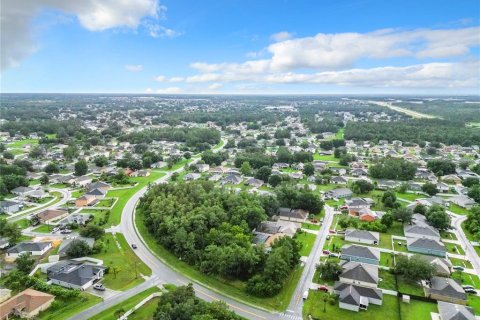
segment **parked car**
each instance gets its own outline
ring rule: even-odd
[[[339,254],[335,253],[331,253],[330,252],[329,257],[333,257],[338,258],[339,256]]]
[[[309,292],[307,289],[303,294],[303,300],[307,300],[309,293]]]
[[[334,234],[337,232],[334,230],[329,230],[329,233]]]
[[[329,291],[327,286],[322,286],[324,285],[318,287],[319,292],[320,291],[327,292]]]
[[[59,231],[60,229],[58,227],[54,227],[56,228],[53,228],[52,232],[54,233]]]
[[[323,250],[323,254],[329,255],[331,252],[328,250]]]
[[[465,285],[461,287],[465,290],[471,289],[474,290],[475,288],[473,286],[469,285]]]
[[[64,234],[68,234],[72,233],[72,230],[68,229],[65,229],[61,230],[61,233]]]
[[[131,244],[131,246],[133,249],[137,249],[137,245],[135,244]]]
[[[460,266],[453,266],[452,269],[459,271],[463,271],[466,269],[464,267]]]
[[[477,292],[477,291],[473,289],[465,289],[465,292],[471,294],[475,294],[476,296]]]
[[[105,286],[102,284],[98,283],[93,286],[93,287],[95,290],[104,291],[106,290]]]
[[[337,234],[344,234],[347,232],[344,230],[339,230],[341,231],[337,231]]]

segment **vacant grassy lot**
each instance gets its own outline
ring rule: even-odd
[[[7,144],[7,147],[12,148],[21,148],[28,144],[35,145],[37,145],[39,140],[37,139],[22,139],[24,140],[15,141]]]
[[[138,229],[149,249],[161,259],[166,264],[183,275],[193,280],[202,284],[210,289],[221,293],[248,304],[263,308],[272,310],[283,311],[287,308],[294,291],[303,271],[303,267],[297,267],[288,277],[285,281],[284,287],[280,293],[273,297],[267,298],[263,298],[252,296],[246,293],[245,288],[245,282],[228,280],[218,277],[209,276],[202,273],[193,267],[181,261],[161,245],[157,243],[156,239],[149,233],[143,221],[141,212],[137,211],[135,217],[135,221]]]
[[[475,287],[476,288],[480,288],[480,280],[478,276],[477,275],[473,275],[466,273],[458,271],[456,271],[451,274],[451,278],[452,278],[459,281],[462,285],[471,285]]]
[[[467,304],[474,309],[474,312],[476,316],[480,316],[480,297],[469,294]]]
[[[307,223],[302,223],[302,228],[304,229],[315,230],[319,230],[320,228],[320,226],[315,224]]]
[[[44,311],[39,314],[38,319],[43,320],[48,320],[52,319],[59,320],[67,319],[80,312],[91,307],[96,304],[103,300],[99,297],[82,292],[79,297],[72,299],[67,301],[59,300],[61,302],[58,308],[51,308]]]
[[[379,283],[378,287],[384,289],[392,290],[396,291],[397,289],[396,279],[395,275],[386,270],[382,269],[379,269],[379,278],[382,279]]]
[[[118,225],[120,222],[121,216],[123,209],[130,198],[137,192],[143,188],[148,185],[149,182],[152,182],[160,178],[166,174],[156,171],[152,171],[148,177],[137,177],[130,179],[134,182],[138,183],[137,185],[131,188],[116,190],[108,191],[107,196],[110,197],[114,197],[118,198],[118,200],[113,207],[107,224],[109,226],[114,225]]]
[[[302,245],[302,249],[300,250],[300,254],[303,256],[309,256],[316,238],[317,237],[313,234],[305,232],[301,232],[303,233],[297,233],[295,237]]]
[[[457,205],[453,203],[451,203],[448,209],[448,210],[460,215],[467,215],[469,211],[468,210]]]
[[[420,301],[411,299],[409,304],[399,301],[401,318],[403,320],[412,320],[431,319],[431,312],[438,312],[437,304],[436,303]]]
[[[471,263],[469,261],[461,259],[454,258],[450,257],[449,259],[454,266],[461,266],[469,269],[473,269],[473,267]]]
[[[422,286],[418,283],[413,283],[409,281],[405,281],[407,280],[401,276],[397,276],[397,281],[398,291],[404,294],[411,295],[422,296],[423,298],[424,294],[424,291]]]
[[[394,267],[393,263],[394,261],[393,254],[389,253],[381,252],[380,255],[380,265],[383,266],[392,268]]]
[[[158,287],[152,287],[114,306],[108,309],[103,311],[90,319],[91,320],[114,320],[118,319],[118,313],[127,311],[131,309],[140,302],[147,297],[153,293],[161,291]],[[152,317],[157,304],[153,304],[155,307],[151,312]],[[128,317],[128,319],[134,319],[133,315]],[[140,311],[139,309],[135,314]],[[147,318],[140,318],[143,319],[149,319]],[[152,300],[148,301],[151,302]]]
[[[398,306],[399,302],[397,297],[388,295],[383,295],[383,305],[379,306],[370,304],[367,311],[356,312],[340,309],[337,301],[334,305],[326,304],[326,312],[323,312],[324,308],[324,304],[322,297],[324,293],[316,291],[310,290],[309,297],[304,305],[303,314],[304,319],[307,319],[310,314],[314,319],[329,320],[362,320],[366,319],[373,320],[400,320],[399,308]],[[424,319],[426,318],[418,318],[417,320]]]
[[[144,281],[140,274],[151,275],[151,271],[135,254],[127,242],[122,234],[106,234],[102,239],[104,243],[104,248],[102,252],[91,256],[103,260],[105,266],[110,267],[110,272],[105,275],[103,282],[106,287],[116,290],[126,290]],[[120,269],[116,276],[116,278],[112,270],[114,266]],[[135,264],[136,266],[137,274],[135,271]]]

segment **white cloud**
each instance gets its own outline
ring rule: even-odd
[[[125,65],[125,69],[128,71],[133,72],[139,72],[143,70],[143,66],[141,65]]]
[[[184,81],[184,77],[173,77],[169,79],[169,82],[180,82]]]
[[[154,80],[159,82],[163,82],[167,81],[167,78],[165,76],[161,75],[154,77]]]
[[[274,34],[270,36],[270,39],[276,42],[283,41],[290,39],[294,36],[294,34],[286,31],[282,31]]]
[[[114,28],[122,28],[136,29],[143,24],[148,29],[150,34],[165,37],[170,37],[177,35],[175,31],[159,25],[158,21],[164,16],[166,8],[160,5],[158,0],[91,0],[77,1],[55,0],[9,0],[2,2],[0,25],[1,31],[1,70],[16,66],[36,50],[37,46],[34,41],[33,33],[35,29],[33,24],[34,18],[44,10],[54,10],[77,18],[81,26],[91,31],[101,31]],[[155,26],[156,33],[151,31],[151,26]]]
[[[150,36],[156,38],[173,38],[181,35],[184,33],[167,28],[156,23],[153,24],[148,24],[146,25]]]
[[[164,94],[173,94],[182,93],[182,89],[179,87],[168,87],[166,88],[162,88],[155,90],[155,93]]]
[[[210,90],[216,90],[221,88],[224,86],[220,83],[214,83],[208,86],[209,91]]]

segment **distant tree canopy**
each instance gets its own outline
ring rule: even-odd
[[[219,143],[221,138],[219,131],[215,129],[201,128],[173,128],[148,129],[138,132],[132,133],[119,137],[119,141],[126,141],[137,144],[142,143],[150,143],[155,140],[161,140],[181,142],[185,142],[188,147],[200,147],[205,143],[211,145],[215,145]]]
[[[403,159],[391,158],[386,158],[380,160],[369,168],[369,173],[373,178],[380,179],[410,180],[414,178],[416,171],[417,166],[410,162]]]
[[[432,120],[422,119],[420,120],[414,120],[390,122],[349,122],[345,129],[345,139],[350,139],[362,141],[370,141],[389,140],[387,141],[399,140],[405,142],[411,142],[418,143],[426,141],[443,143],[451,145],[454,144],[459,144],[463,146],[470,146],[475,141],[480,141],[480,131],[473,128],[468,128],[462,123],[455,122],[444,120]]]
[[[149,230],[158,240],[160,244],[187,263],[195,266],[204,273],[245,280],[261,277],[266,286],[270,288],[275,287],[271,291],[258,289],[256,281],[254,287],[259,290],[249,290],[253,294],[267,293],[271,295],[275,294],[282,288],[285,277],[278,278],[269,271],[268,267],[277,270],[284,275],[288,275],[293,267],[298,263],[299,255],[299,246],[294,239],[287,238],[278,242],[270,254],[265,254],[263,246],[252,246],[252,230],[268,217],[258,196],[245,193],[239,194],[220,189],[214,188],[214,184],[208,181],[196,181],[188,183],[169,184],[153,186],[141,200],[139,205],[139,209]],[[285,260],[278,261],[278,256],[290,258],[285,265]]]
[[[427,163],[427,168],[431,170],[435,175],[440,176],[451,174],[455,174],[456,165],[452,161],[446,160],[436,159],[432,159],[434,160],[429,160]]]

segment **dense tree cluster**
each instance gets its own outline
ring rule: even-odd
[[[227,308],[224,302],[219,301],[211,302],[206,302],[196,297],[193,287],[190,283],[189,285],[175,288],[162,294],[159,298],[158,305],[153,317],[154,320],[189,320],[199,319],[240,320],[241,318]]]
[[[470,211],[468,212],[468,216],[466,221],[463,225],[466,230],[472,234],[477,241],[479,241],[480,239],[480,205],[475,205],[477,206],[472,207]]]
[[[436,159],[432,159],[434,160],[429,160],[427,163],[427,168],[432,171],[435,175],[440,176],[451,174],[455,174],[456,165],[452,161],[446,160]]]
[[[320,213],[323,208],[324,203],[317,194],[314,193],[307,188],[300,189],[290,184],[284,184],[276,188],[275,192],[280,206],[289,208],[306,210],[312,214],[316,214]]]
[[[417,166],[409,161],[403,159],[391,158],[385,158],[380,160],[370,167],[369,168],[369,173],[373,178],[380,179],[410,180],[414,178],[416,171]]]
[[[239,194],[215,188],[213,183],[206,181],[194,181],[196,182],[162,185],[157,185],[151,188],[141,200],[139,206],[139,210],[145,219],[145,223],[149,230],[165,248],[187,263],[195,266],[204,273],[245,280],[255,278],[255,285],[251,283],[249,291],[253,293],[260,292],[257,283],[259,277],[267,282],[267,277],[277,277],[277,273],[269,273],[269,270],[279,270],[283,275],[288,274],[298,261],[298,245],[295,240],[288,238],[275,244],[271,252],[267,255],[262,246],[252,246],[252,230],[267,218],[262,202],[258,196],[245,193]],[[273,295],[283,284],[284,278],[275,278],[275,290],[270,291]],[[284,268],[287,261],[288,270]],[[284,260],[288,256],[290,260]]]
[[[407,255],[398,255],[396,259],[396,265],[394,270],[396,274],[399,274],[403,275],[405,280],[411,282],[416,282],[420,280],[428,280],[432,278],[435,274],[435,266],[428,261],[429,260],[424,259],[419,255],[405,256]]]
[[[459,123],[442,120],[430,120],[422,119],[420,120],[414,120],[391,122],[349,122],[345,129],[345,139],[350,139],[362,141],[370,141],[389,140],[387,141],[399,140],[405,142],[411,142],[418,143],[426,141],[435,142],[439,142],[451,145],[456,144],[464,146],[469,146],[476,141],[480,141],[480,131],[473,128],[466,128],[463,124]]]
[[[20,166],[17,162],[11,165],[4,163],[0,163],[0,173],[1,171],[0,180],[0,197],[7,195],[11,190],[17,187],[22,186],[28,186],[29,183],[26,177],[27,171],[24,166]]]

